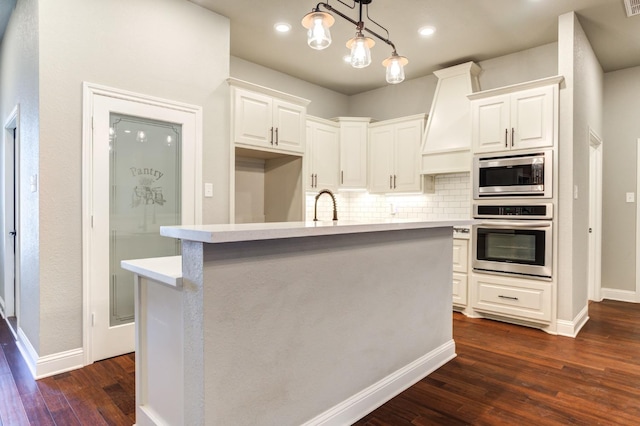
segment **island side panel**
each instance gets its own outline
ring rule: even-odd
[[[204,245],[203,293],[204,331],[204,380],[206,424],[246,424],[263,425],[300,424],[313,418],[420,358],[448,344],[452,346],[452,232],[450,227],[435,228]]]
[[[184,374],[183,398],[184,404],[183,416],[184,420],[181,424],[188,425],[206,425],[204,398],[204,343],[203,339],[204,331],[204,317],[203,264],[204,243],[182,240],[182,251],[183,284],[182,293],[183,319],[183,363],[182,367]]]

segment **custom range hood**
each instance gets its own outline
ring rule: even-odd
[[[430,175],[448,173],[469,172],[471,167],[471,123],[470,102],[467,95],[479,90],[479,83],[478,78],[481,68],[473,62],[469,62],[434,72],[439,79],[437,85],[434,98],[428,118],[422,145],[422,174]]]

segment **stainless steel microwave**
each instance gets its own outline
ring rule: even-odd
[[[473,166],[473,191],[474,199],[483,199],[505,197],[519,197],[552,198],[553,150],[542,150],[534,153],[503,155],[494,155],[488,154],[475,156]]]

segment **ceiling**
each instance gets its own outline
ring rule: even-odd
[[[640,66],[640,15],[627,18],[623,0],[373,0],[369,6],[369,16],[386,28],[400,55],[406,56],[409,60],[406,70],[407,79],[425,76],[441,68],[472,60],[477,62],[557,41],[557,16],[575,10],[605,72],[636,66]],[[232,55],[342,93],[349,95],[385,86],[385,71],[380,62],[391,54],[390,47],[378,40],[372,51],[373,64],[366,69],[354,69],[341,60],[347,50],[343,43],[354,35],[354,26],[339,16],[331,29],[333,42],[327,50],[316,51],[306,46],[306,31],[300,24],[302,17],[316,6],[316,0],[189,0],[195,3],[229,18],[231,25],[231,51]],[[16,0],[0,0],[0,38],[4,33],[6,24]],[[338,0],[324,1],[357,21],[357,9],[351,10]],[[293,30],[285,35],[276,33],[273,28],[275,22],[288,22]],[[424,25],[434,26],[437,30],[433,36],[425,38],[418,35],[417,30]],[[381,35],[385,33],[365,18],[365,24]],[[353,0],[342,0],[348,5],[354,5]]]
[[[422,77],[442,68],[471,60],[478,62],[554,42],[558,39],[558,17],[566,12],[575,11],[605,72],[640,65],[640,15],[627,18],[623,0],[373,0],[369,6],[369,16],[386,28],[399,54],[408,57],[409,63],[405,69],[407,79]],[[306,45],[306,30],[300,24],[302,17],[316,6],[318,0],[189,0],[229,18],[231,27],[231,55],[349,95],[385,86],[385,70],[381,63],[391,52],[390,47],[378,40],[372,50],[373,63],[366,69],[353,69],[341,59],[347,51],[344,43],[355,34],[354,25],[337,16],[331,30],[333,42],[327,50],[315,51]],[[352,10],[337,0],[323,1],[357,21],[357,8]],[[293,27],[289,34],[277,34],[273,27],[276,22],[287,22]],[[424,25],[436,26],[436,33],[428,38],[419,36],[417,30]],[[365,24],[381,35],[386,34],[365,18]],[[343,0],[348,5],[354,5],[353,0]]]

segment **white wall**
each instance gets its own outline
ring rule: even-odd
[[[40,329],[38,334],[28,336],[34,343],[39,341],[38,350],[40,356],[82,347],[82,272],[81,183],[82,169],[81,154],[82,82],[87,81],[154,96],[202,106],[204,141],[203,165],[204,181],[214,182],[214,199],[203,199],[203,221],[212,223],[228,222],[229,184],[229,99],[228,88],[229,20],[184,0],[145,0],[111,1],[59,0],[40,2],[40,144],[24,155],[39,164],[40,187],[36,197],[39,204],[40,248],[25,259],[29,266],[40,272]],[[26,225],[38,229],[37,215]]]
[[[587,306],[588,296],[588,285],[589,171],[589,127],[598,134],[602,134],[603,71],[574,12],[559,16],[559,74],[564,75],[565,81],[560,93],[560,109],[559,172],[558,244],[558,319],[572,321]],[[579,197],[574,198],[575,186]]]
[[[637,192],[636,181],[637,166],[636,162],[637,150],[637,141],[640,136],[640,121],[638,115],[640,108],[640,67],[637,67],[604,74],[604,122],[603,147],[603,227],[602,287],[631,292],[636,292],[636,220],[637,198],[635,203],[625,203],[625,192]]]
[[[39,264],[39,204],[38,195],[28,192],[30,176],[38,173],[39,142],[40,123],[39,116],[38,69],[39,57],[38,39],[39,35],[38,20],[38,0],[18,0],[2,42],[0,53],[0,117],[4,123],[15,106],[20,105],[19,136],[22,152],[19,165],[21,176],[18,185],[22,188],[20,205],[19,234],[22,261],[19,273],[22,282],[19,312],[19,326],[32,342],[37,351],[39,346],[40,325]],[[6,236],[2,235],[2,241],[6,241]]]

